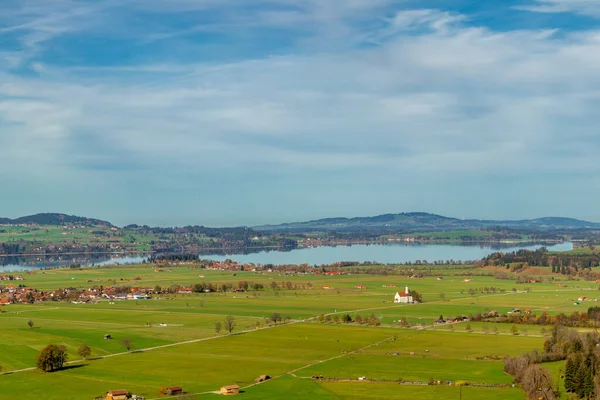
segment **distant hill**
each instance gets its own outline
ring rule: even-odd
[[[0,224],[27,224],[50,225],[56,225],[73,224],[90,226],[94,225],[109,226],[114,226],[109,222],[96,219],[76,216],[58,213],[41,213],[14,219],[4,218],[0,218]]]
[[[447,217],[428,213],[415,212],[411,213],[387,214],[371,217],[341,218],[331,218],[302,222],[286,223],[278,225],[266,225],[253,227],[253,229],[265,232],[287,232],[291,233],[322,232],[388,231],[393,232],[418,232],[463,230],[492,228],[496,227],[501,228],[535,230],[543,231],[552,230],[600,229],[600,223],[595,223],[569,218],[550,217],[537,219],[512,221],[508,220],[481,220],[473,219],[465,220]]]

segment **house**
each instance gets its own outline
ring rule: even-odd
[[[584,301],[588,298],[586,296],[582,296],[578,298],[578,301]]]
[[[324,285],[323,284],[322,289],[330,290],[334,289],[332,286],[328,285]]]
[[[127,299],[132,300],[147,300],[149,296],[141,292],[137,291],[138,292],[135,292],[127,294]]]
[[[410,294],[408,287],[407,285],[404,292],[397,292],[394,298],[394,303],[403,303],[405,304],[410,303],[414,303],[413,298]]]
[[[166,388],[166,394],[170,396],[179,395],[183,394],[183,388],[179,386],[174,386]]]
[[[387,285],[382,285],[382,287],[387,288],[395,288],[396,286],[396,284],[385,284]]]
[[[471,278],[466,278],[465,277],[464,282],[471,282]]]
[[[491,318],[496,317],[500,316],[499,315],[497,311],[496,310],[492,310],[487,313],[487,317]]]
[[[127,400],[128,398],[128,391],[124,389],[119,389],[121,390],[112,390],[107,392],[106,396],[106,400]]]
[[[362,284],[357,284],[353,286],[355,287],[353,288],[358,289],[367,289],[367,286]]]
[[[223,395],[234,395],[239,394],[240,390],[240,387],[237,385],[229,385],[221,387],[220,392]]]

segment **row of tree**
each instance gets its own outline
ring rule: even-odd
[[[350,314],[337,315],[339,314],[332,315],[328,314],[320,314],[317,318],[318,321],[322,323],[356,323],[362,325],[370,325],[377,326],[381,324],[380,320],[373,314],[364,317],[358,314],[354,318],[354,320]]]
[[[578,254],[573,254],[549,253],[545,247],[534,251],[524,249],[514,252],[507,253],[499,252],[493,253],[482,260],[484,266],[504,266],[508,265],[519,264],[523,267],[528,266],[547,266],[554,267],[554,272],[562,272],[564,267],[565,274],[570,266],[576,269],[587,269],[600,266],[600,253]]]
[[[588,309],[588,313],[580,313],[576,311],[570,314],[561,313],[556,315],[550,315],[545,312],[539,314],[527,313],[514,313],[498,316],[491,318],[478,314],[471,319],[476,320],[485,320],[491,322],[531,325],[553,326],[555,325],[571,327],[597,327],[600,320],[600,312],[590,312]]]

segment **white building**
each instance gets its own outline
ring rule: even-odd
[[[394,303],[414,303],[413,298],[410,294],[408,286],[406,286],[404,292],[397,292],[394,298]]]

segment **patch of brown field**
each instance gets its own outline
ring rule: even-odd
[[[540,276],[545,275],[543,276],[555,275],[557,274],[552,273],[552,269],[548,267],[544,268],[545,267],[528,267],[528,268],[520,272],[519,275],[523,275]]]
[[[515,275],[513,271],[507,270],[505,266],[486,266],[481,268],[482,270],[487,271],[494,272],[492,273],[502,272],[506,273],[509,277],[514,277]]]

